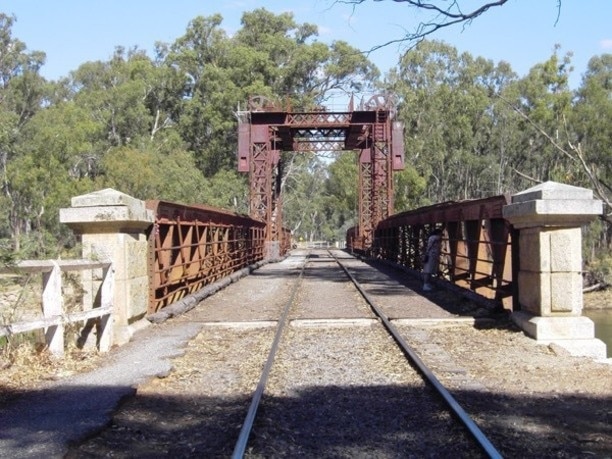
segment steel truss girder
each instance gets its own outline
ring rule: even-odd
[[[345,134],[343,129],[333,128],[311,128],[307,129],[295,129],[293,135],[294,141],[298,141],[325,140],[344,140]]]
[[[155,214],[155,224],[148,237],[149,251],[148,264],[149,286],[149,303],[148,312],[153,313],[164,307],[177,301],[194,292],[264,258],[264,237],[265,225],[260,221],[220,209],[203,206],[190,206],[164,201],[147,201],[146,206]]]
[[[346,127],[350,124],[351,114],[346,112],[310,112],[308,113],[291,113],[287,114],[286,123],[287,125],[297,127],[303,126],[320,128],[323,127],[337,127],[341,126]]]
[[[403,147],[403,125],[399,122],[392,123],[392,112],[386,103],[381,103],[380,98],[364,110],[343,112],[283,112],[273,105],[261,103],[254,106],[255,110],[241,113],[239,127],[238,171],[249,172],[250,188],[250,216],[267,223],[266,241],[279,241],[282,224],[282,205],[280,185],[282,165],[279,151],[318,152],[360,151],[359,168],[359,236],[369,248],[371,244],[374,230],[379,222],[393,213],[393,170],[403,169],[404,152]]]
[[[332,152],[347,151],[343,141],[309,141],[307,142],[303,141],[294,143],[292,151],[301,152]]]
[[[282,204],[280,194],[280,183],[281,173],[279,151],[271,149],[270,133],[268,132],[265,142],[252,143],[250,166],[250,216],[266,223],[266,241],[273,241],[278,240],[280,228],[282,224]]]
[[[360,194],[359,200],[360,214],[358,236],[364,247],[372,247],[373,233],[378,223],[391,215],[393,211],[393,197],[392,156],[390,152],[390,129],[386,119],[382,117],[381,122],[372,125],[372,135],[370,148],[361,151],[359,172]]]
[[[517,297],[515,280],[518,276],[519,260],[515,242],[517,234],[508,221],[503,218],[503,209],[510,201],[509,196],[500,195],[487,198],[465,201],[440,203],[435,205],[393,215],[380,222],[375,230],[374,247],[377,256],[416,270],[422,269],[421,253],[431,230],[436,227],[444,229],[441,262],[443,273],[448,280],[458,286],[475,292],[484,297],[502,301],[505,308],[512,309],[520,306],[513,303]],[[360,250],[354,237],[355,229],[347,233],[348,242]]]

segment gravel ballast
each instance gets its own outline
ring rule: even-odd
[[[281,366],[274,368],[246,455],[258,457],[432,457],[450,445],[456,446],[454,457],[474,457],[466,448],[452,418],[430,399],[430,393],[388,338],[371,322],[372,316],[322,252],[315,264],[315,274],[305,274],[299,296],[303,309],[293,311],[286,336],[293,345],[279,349]],[[349,262],[375,300],[380,302],[406,339],[482,428],[504,457],[609,457],[612,451],[612,364],[571,356],[556,347],[539,345],[514,327],[506,314],[488,310],[440,290],[422,297],[417,281],[400,272],[386,269],[378,271],[357,259]],[[126,399],[107,426],[71,449],[68,457],[145,457],[168,455],[179,457],[229,457],[274,335],[273,324],[290,295],[290,288],[298,277],[299,261],[306,253],[297,252],[281,263],[266,265],[209,298],[185,314],[160,325],[199,327],[199,333],[186,345],[184,355],[171,359],[172,369],[138,385],[136,396]],[[443,435],[430,421],[446,429]]]

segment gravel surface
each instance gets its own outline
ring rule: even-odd
[[[588,457],[612,457],[612,365],[581,358],[569,356],[566,351],[557,347],[537,345],[508,322],[491,323],[488,329],[461,326],[420,330],[420,339],[410,342],[431,365],[439,380],[450,390],[505,457],[552,457],[565,458]],[[432,347],[442,349],[447,357],[438,362],[430,356]],[[450,365],[460,371],[447,370]]]
[[[433,454],[479,457],[480,453],[418,374],[407,362],[402,353],[380,324],[367,318],[374,317],[367,305],[333,260],[318,259],[309,265],[300,288],[297,304],[292,307],[290,316],[295,319],[285,334],[275,362],[250,442],[249,457],[423,457]],[[329,320],[314,323],[306,319],[325,317]],[[355,317],[365,318],[362,322],[353,321]]]
[[[249,457],[408,457],[447,456],[480,457],[479,452],[419,376],[406,362],[402,354],[379,326],[358,328],[293,329],[288,332],[285,345],[278,356],[279,364],[275,365],[251,440]]]
[[[401,355],[376,327],[337,321],[347,309],[360,311],[350,318],[370,318],[355,294],[339,295],[347,286],[327,260],[316,260],[316,277],[306,274],[300,296],[303,308],[292,312],[293,316],[311,319],[322,316],[332,323],[293,322],[286,333],[293,346],[279,350],[284,367],[274,368],[247,454],[253,457],[440,457],[449,444],[457,447],[447,456],[470,457],[452,421],[428,396],[428,391],[403,362]],[[380,300],[407,340],[481,427],[504,457],[612,457],[612,365],[570,356],[560,348],[538,345],[513,326],[505,314],[483,311],[482,307],[439,290],[426,297],[419,295],[417,282],[396,271],[374,272],[363,262],[351,261],[352,268],[362,273],[372,296]],[[202,331],[187,345],[185,355],[173,359],[173,371],[138,386],[137,394],[122,405],[107,428],[72,449],[68,457],[152,457],[171,454],[176,457],[229,457],[273,338],[272,318],[277,317],[297,276],[296,256],[281,263],[266,266],[207,300],[175,321],[202,324]],[[240,329],[234,325],[246,320],[252,326]],[[430,423],[446,426],[444,435]],[[423,321],[434,316],[440,321]]]

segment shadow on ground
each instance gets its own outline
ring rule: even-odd
[[[479,453],[465,440],[462,431],[437,401],[432,403],[428,389],[411,387],[375,386],[371,387],[310,387],[285,397],[265,397],[258,413],[247,451],[247,457],[478,457]],[[138,395],[126,400],[108,425],[79,444],[74,444],[66,458],[99,457],[155,457],[170,455],[174,457],[230,457],[249,403],[248,398],[217,398],[178,396]],[[454,394],[505,458],[588,457],[606,457],[612,450],[612,428],[609,409],[611,399],[594,399],[580,396],[564,397],[554,396],[517,399],[493,393],[462,392]],[[49,436],[55,435],[53,426],[38,422],[29,423],[26,416],[12,424],[8,430],[21,432],[13,448],[28,448],[34,429],[46,429]],[[104,391],[110,388],[73,388],[59,397],[87,397],[88,391]]]

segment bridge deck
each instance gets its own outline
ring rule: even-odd
[[[289,294],[289,285],[298,274],[299,265],[309,251],[305,250],[293,250],[290,257],[281,262],[264,266],[228,289],[203,302],[188,314],[176,319],[186,321],[209,322],[252,322],[277,320]],[[391,319],[450,319],[469,318],[475,313],[481,315],[486,311],[441,288],[423,295],[419,279],[404,272],[382,265],[372,266],[355,258],[348,260],[349,268],[359,276],[367,291],[384,310],[385,314]],[[320,284],[321,296],[317,310],[301,311],[292,319],[314,319],[373,318],[373,314],[360,314],[351,305],[344,302],[342,289],[326,288],[339,282],[338,273],[334,273],[328,261],[319,261],[317,253],[324,254],[323,250],[315,251],[310,261],[319,265],[316,271],[317,280]]]
[[[211,403],[230,409],[244,399],[228,397],[228,387],[240,382],[244,359],[248,360],[255,350],[252,331],[231,328],[262,325],[266,334],[290,294],[289,285],[297,276],[299,259],[306,254],[295,251],[283,262],[266,265],[204,301],[187,313],[159,325],[153,325],[138,332],[129,344],[110,353],[104,364],[94,371],[52,382],[43,389],[27,393],[0,409],[0,422],[3,432],[0,442],[0,457],[60,457],[69,451],[69,444],[104,426],[122,398],[138,389],[136,397],[115,414],[113,425],[71,452],[76,457],[88,451],[95,451],[99,458],[106,452],[151,452],[151,448],[179,447],[215,430],[203,409]],[[578,453],[588,435],[600,438],[589,446],[600,452],[612,446],[612,430],[597,410],[609,397],[612,366],[560,355],[515,331],[505,329],[502,321],[488,333],[471,326],[454,327],[451,332],[418,325],[431,320],[469,321],[486,311],[440,289],[421,296],[419,281],[400,271],[372,266],[357,259],[348,261],[370,295],[381,303],[390,319],[411,321],[413,332],[410,336],[428,360],[432,358],[446,385],[472,402],[471,407],[488,427],[495,430],[494,438],[514,452],[516,438],[549,452],[555,448]],[[366,313],[349,316],[343,299],[338,274],[332,274],[327,261],[314,257],[318,277],[305,279],[322,286],[311,294],[320,296],[319,306],[302,311],[299,318],[305,321],[316,318],[330,320],[367,318]],[[549,416],[565,419],[569,427],[589,426],[583,435],[569,435],[541,421]],[[551,443],[535,435],[531,442],[525,430],[512,431],[512,426],[533,426],[533,432],[545,432]],[[555,398],[542,398],[533,394],[555,393]],[[499,421],[506,416],[513,422]]]

